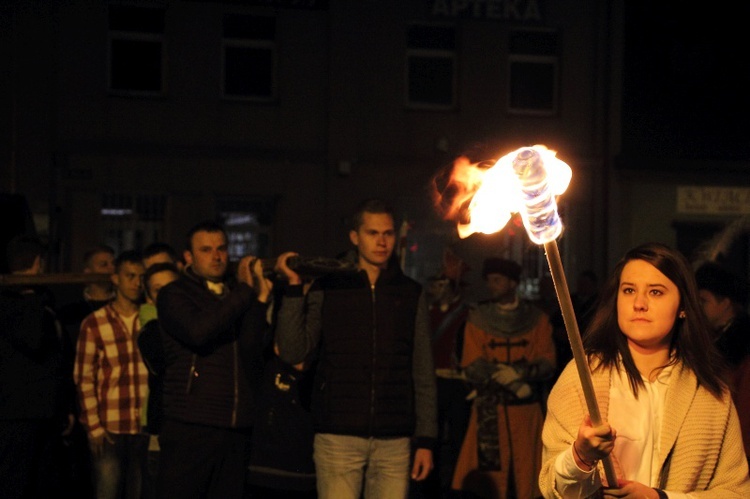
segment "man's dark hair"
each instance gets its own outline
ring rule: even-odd
[[[6,247],[6,255],[8,268],[10,272],[16,272],[30,269],[34,264],[35,259],[43,256],[46,251],[46,246],[37,236],[29,235],[18,235],[9,241]]]
[[[482,270],[482,277],[486,279],[488,275],[494,273],[503,275],[517,283],[520,283],[522,271],[522,266],[513,260],[497,257],[489,257],[484,260]]]
[[[226,232],[222,225],[217,222],[213,220],[206,220],[196,224],[188,231],[186,239],[186,244],[185,249],[192,252],[192,239],[195,234],[202,231],[211,233],[220,232],[226,236]]]
[[[116,255],[116,251],[110,246],[105,244],[99,244],[94,246],[85,252],[83,258],[84,266],[88,267],[93,256],[100,253],[106,253],[110,254],[114,257]]]
[[[131,263],[138,264],[142,265],[142,258],[140,253],[136,250],[126,250],[119,254],[116,258],[114,263],[115,269],[115,273],[119,273],[121,268],[124,263]]]
[[[386,214],[395,219],[393,209],[386,203],[383,200],[375,198],[370,198],[361,202],[356,208],[350,220],[350,229],[356,231],[364,224],[364,213],[379,214]]]
[[[176,250],[172,246],[167,243],[161,242],[153,242],[145,247],[142,253],[143,260],[158,254],[164,253],[168,254],[173,261],[178,261],[178,256]]]
[[[172,272],[177,276],[181,275],[178,269],[174,264],[167,262],[159,262],[161,263],[156,263],[147,268],[143,277],[143,287],[147,295],[153,300],[153,296],[151,296],[149,282],[152,276],[161,272]]]
[[[706,262],[699,267],[695,272],[695,276],[699,290],[703,289],[708,291],[720,298],[728,298],[737,305],[746,306],[748,301],[748,285],[747,280],[721,264],[713,262]]]

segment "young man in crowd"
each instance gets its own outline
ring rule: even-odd
[[[142,422],[144,430],[150,435],[149,444],[147,476],[144,482],[144,499],[152,499],[156,497],[156,485],[160,452],[158,437],[163,419],[163,381],[165,365],[164,352],[158,318],[155,312],[154,317],[145,322],[141,313],[141,329],[137,339],[137,343],[143,359],[148,368],[148,385],[149,389],[146,410],[142,412]],[[147,267],[143,279],[146,303],[142,307],[147,304],[155,309],[158,295],[162,287],[178,279],[180,272],[172,262],[152,263]]]
[[[375,199],[363,202],[354,213],[349,237],[356,250],[358,272],[326,275],[315,280],[305,295],[300,276],[287,266],[287,260],[296,253],[285,253],[279,257],[277,267],[289,280],[289,288],[278,312],[276,338],[282,360],[293,365],[318,355],[312,402],[315,429],[314,454],[319,499],[359,499],[363,489],[365,498],[404,498],[409,491],[409,479],[423,481],[433,468],[432,452],[437,434],[435,377],[431,348],[427,304],[420,285],[403,274],[393,255],[396,237],[393,212],[384,202]],[[410,456],[412,437],[416,448],[413,465],[410,471]]]
[[[97,499],[114,498],[140,499],[147,455],[149,436],[141,431],[141,412],[146,401],[148,372],[135,342],[140,329],[138,313],[142,295],[142,281],[144,270],[140,254],[134,251],[125,251],[117,257],[112,281],[115,291],[115,299],[83,319],[77,347],[74,374],[81,410],[80,420],[87,431],[92,460]]]

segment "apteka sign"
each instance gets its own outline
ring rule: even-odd
[[[430,4],[430,13],[433,17],[456,18],[466,18],[505,21],[542,22],[542,14],[538,0],[428,0]]]

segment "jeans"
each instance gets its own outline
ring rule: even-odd
[[[147,455],[149,436],[145,434],[110,434],[109,435],[115,443],[110,444],[106,439],[100,456],[92,456],[96,494],[97,499],[141,499],[142,485],[146,472]]]
[[[410,441],[409,437],[395,438],[370,438],[320,433],[315,435],[314,444],[314,458],[316,469],[318,495],[320,499],[360,499],[362,490],[362,483],[364,478],[364,499],[402,499],[407,497],[409,487],[410,457]]]

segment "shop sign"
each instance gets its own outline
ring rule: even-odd
[[[677,213],[690,214],[742,215],[750,213],[750,188],[733,187],[677,186]]]

